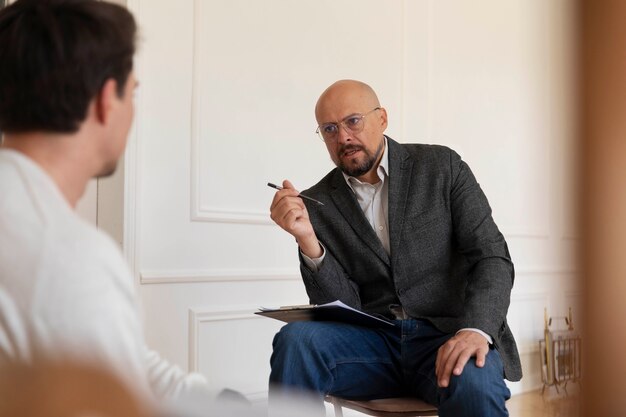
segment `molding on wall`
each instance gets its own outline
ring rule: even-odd
[[[547,187],[541,201],[541,219],[542,227],[536,227],[535,223],[530,227],[520,228],[511,224],[502,226],[504,235],[515,238],[534,239],[550,240],[553,223],[552,214],[551,216],[553,203],[552,199],[556,178],[550,168],[553,162],[554,146],[553,118],[554,106],[548,105],[548,114],[544,116],[549,120],[542,131],[546,138],[551,138],[542,142],[545,147],[545,160],[548,177],[547,182]],[[543,62],[547,64],[542,67],[542,74],[549,86],[550,91],[542,91],[542,99],[547,103],[551,102],[553,95],[554,64],[550,50],[548,48],[544,51]],[[549,20],[545,19],[541,28],[544,32],[546,42],[550,45],[554,38],[554,34],[550,29]]]
[[[201,16],[198,10],[199,0],[194,0],[193,4],[194,12],[193,30],[192,83],[191,122],[190,181],[191,185],[190,218],[191,222],[212,222],[274,225],[269,216],[269,211],[264,212],[235,209],[217,209],[205,206],[201,204],[200,169],[200,140],[203,131],[202,114],[202,99],[201,92],[204,91],[203,70],[206,65],[203,55],[199,53],[202,37],[198,35],[198,29],[201,25]]]
[[[523,303],[529,301],[543,301],[543,303],[550,311],[550,293],[547,291],[540,291],[536,292],[526,292],[518,294],[511,294],[511,306],[515,303]],[[520,355],[525,355],[534,353],[539,351],[539,340],[533,341],[534,342],[517,340],[518,344],[518,350]],[[510,306],[509,311],[510,313]]]
[[[539,340],[538,340],[534,342],[528,342],[522,343],[518,345],[518,351],[520,356],[525,355],[530,355],[539,353]]]
[[[401,103],[400,113],[402,137],[400,139],[404,142],[417,142],[430,143],[432,139],[432,53],[433,49],[432,34],[433,0],[428,0],[416,2],[405,0],[402,3],[403,16],[401,21],[402,31],[403,52],[402,56]],[[418,131],[411,130],[410,126],[416,129],[415,124],[423,126]],[[420,97],[416,102],[414,97]],[[414,77],[417,72],[420,76]]]
[[[524,267],[516,268],[515,273],[517,275],[574,275],[579,273],[578,268],[563,266],[565,267]]]
[[[258,310],[258,306],[244,306],[232,307],[230,309],[198,308],[189,308],[188,321],[189,326],[188,355],[188,366],[189,372],[199,372],[200,352],[199,340],[200,326],[205,323],[228,321],[229,320],[252,320],[265,319],[262,317],[253,313]],[[250,391],[242,392],[248,399],[254,403],[261,403],[267,401],[267,390]]]
[[[134,120],[127,144],[124,157],[124,169],[123,238],[122,246],[123,252],[135,280],[135,285],[139,284],[139,251],[140,221],[137,215],[140,211],[141,193],[140,187],[141,157],[139,150],[140,146],[140,134],[142,115],[144,110],[142,93],[139,89],[135,94],[135,115]],[[137,21],[141,21],[142,11],[140,0],[126,0],[127,7],[136,17]],[[142,78],[144,67],[141,56],[136,56],[134,65],[138,80]]]
[[[433,52],[435,49],[435,44],[433,32],[434,22],[434,0],[427,0],[427,17],[428,33],[426,57],[427,69],[427,78],[426,83],[427,95],[426,99],[427,103],[426,128],[426,133],[427,137],[426,140],[430,142],[433,138],[433,99],[434,95],[433,90],[433,85],[432,81],[434,72],[434,61]]]
[[[140,284],[178,284],[208,282],[267,281],[299,281],[301,277],[298,271],[291,268],[266,268],[244,269],[229,268],[225,269],[212,269],[146,270],[141,271],[140,276]],[[516,275],[573,275],[577,273],[576,269],[558,268],[522,268],[516,271]],[[524,294],[513,295],[512,298],[524,296]]]
[[[577,289],[571,289],[564,291],[563,296],[564,301],[567,303],[564,307],[574,307],[574,313],[579,312],[579,309],[582,305],[584,297],[584,293],[582,290],[575,288]],[[575,326],[579,327],[580,323],[576,323],[576,320],[574,320]],[[581,317],[574,318],[580,320]]]
[[[525,292],[517,294],[511,294],[511,302],[518,302],[532,300],[545,299],[549,299],[549,291],[534,291],[530,292]]]
[[[567,298],[575,298],[583,300],[582,299],[583,295],[583,291],[576,289],[572,289],[574,290],[568,290],[564,291],[564,297]]]
[[[502,229],[502,234],[507,238],[527,239],[548,240],[550,239],[550,233],[548,232],[540,231],[539,229],[535,230],[515,230],[515,227],[509,227],[503,224]]]
[[[258,307],[251,307],[239,307],[235,309],[230,309],[222,310],[203,308],[190,308],[188,317],[189,323],[189,338],[188,342],[189,350],[189,361],[188,368],[190,372],[199,372],[199,333],[201,324],[216,321],[239,320],[253,320],[262,319],[263,317],[254,314]]]
[[[427,15],[427,45],[425,53],[427,79],[425,84],[426,90],[426,97],[424,98],[426,102],[424,119],[426,124],[426,137],[419,139],[429,143],[437,140],[436,134],[433,130],[436,108],[433,103],[434,99],[432,75],[437,73],[434,51],[436,50],[435,28],[434,23],[437,3],[433,0],[420,2],[424,13]],[[521,227],[515,223],[499,223],[500,229],[506,238],[527,239],[534,239],[549,240],[551,236],[550,231],[551,226],[550,211],[550,188],[553,184],[548,184],[548,188],[545,195],[542,219],[543,227]],[[551,146],[550,142],[544,142],[548,156],[546,159],[548,164],[550,164]],[[462,155],[464,154],[458,147],[451,146]],[[448,146],[454,145],[447,142]]]
[[[407,66],[407,40],[408,36],[407,29],[407,0],[402,0],[401,5],[401,9],[402,11],[400,24],[402,28],[401,33],[402,50],[401,63],[402,70],[400,71],[401,75],[400,82],[401,87],[400,90],[400,107],[401,105],[400,113],[402,118],[400,130],[403,138],[407,137],[406,123],[407,103],[407,96],[406,92],[407,88],[406,83],[406,75],[408,71]]]
[[[193,6],[194,12],[192,46],[192,68],[191,105],[190,133],[191,131],[190,163],[190,196],[191,200],[190,204],[191,216],[191,221],[197,221],[199,198],[198,194],[199,170],[199,163],[197,155],[199,148],[199,139],[202,130],[201,119],[199,115],[201,112],[201,99],[199,91],[202,84],[202,78],[198,67],[200,58],[198,55],[199,43],[197,32],[200,17],[197,9],[198,3],[194,1]]]
[[[520,344],[518,348],[519,355],[531,355],[539,352],[539,340],[534,343],[528,342]]]
[[[188,270],[172,270],[150,271],[142,271],[140,275],[140,280],[141,284],[181,284],[185,283],[214,282],[258,281],[299,281],[301,277],[298,271],[291,268],[257,268],[255,269],[210,269]]]
[[[270,219],[269,212],[258,212],[238,210],[234,209],[230,210],[218,210],[202,206],[198,204],[199,198],[197,186],[192,179],[192,212],[190,218],[192,222],[215,222],[226,223],[249,224],[274,225],[274,222]],[[197,159],[195,156],[191,159]],[[194,176],[199,174],[193,174]]]

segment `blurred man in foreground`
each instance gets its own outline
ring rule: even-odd
[[[113,241],[77,216],[74,209],[90,178],[111,175],[124,149],[133,117],[133,93],[137,85],[133,72],[136,32],[135,19],[125,8],[105,2],[86,0],[19,0],[0,11],[0,130],[5,134],[0,153],[0,363],[33,361],[41,356],[100,364],[113,370],[143,401],[167,403],[191,396],[205,396],[208,390],[203,376],[185,373],[145,347],[134,291],[133,280],[118,248]]]

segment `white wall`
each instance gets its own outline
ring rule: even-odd
[[[124,158],[119,161],[117,171],[110,177],[105,178],[93,179],[88,183],[84,193],[78,203],[76,209],[79,215],[96,226],[101,230],[109,234],[122,248],[123,242],[124,202]]]
[[[537,340],[542,337],[543,307],[560,316],[580,295],[574,281],[573,250],[576,235],[570,209],[574,159],[571,126],[571,39],[573,2],[569,0],[384,0],[233,0],[226,2],[206,0],[128,0],[128,5],[140,22],[142,38],[137,64],[137,116],[125,161],[124,248],[136,276],[143,307],[148,343],[174,362],[205,373],[214,387],[231,386],[256,399],[265,396],[272,337],[281,324],[251,314],[257,307],[302,303],[307,301],[298,273],[295,242],[269,221],[269,206],[273,193],[264,183],[289,178],[301,189],[310,186],[333,167],[322,144],[314,135],[313,107],[320,92],[338,78],[356,78],[373,85],[390,116],[389,135],[402,142],[442,143],[454,148],[469,162],[492,204],[496,220],[507,238],[518,271],[509,317],[521,351],[527,378],[511,386],[514,393],[539,386]]]

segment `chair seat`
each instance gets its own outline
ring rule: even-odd
[[[437,416],[437,408],[434,406],[416,398],[408,397],[379,399],[363,401],[346,399],[329,395],[326,397],[326,401],[334,405],[336,414],[338,417],[342,415],[341,408],[344,407],[372,416],[385,417],[407,417],[430,416]]]

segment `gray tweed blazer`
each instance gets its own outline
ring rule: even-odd
[[[400,303],[411,317],[428,320],[441,331],[451,333],[466,327],[478,328],[491,335],[503,361],[506,379],[513,381],[521,379],[522,374],[518,351],[506,319],[514,277],[514,269],[505,240],[492,219],[489,203],[467,164],[451,149],[437,145],[400,144],[388,137],[389,179],[388,215],[391,252],[389,257],[362,212],[355,197],[337,168],[304,193],[323,202],[324,207],[304,200],[318,238],[328,250],[319,271],[314,273],[301,261],[302,277],[311,302],[318,304],[339,300],[362,311],[389,316],[389,305]]]

